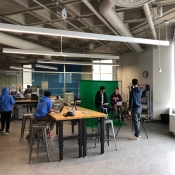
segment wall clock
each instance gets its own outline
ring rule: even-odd
[[[148,72],[147,71],[143,71],[142,76],[145,78],[149,77],[148,76]]]

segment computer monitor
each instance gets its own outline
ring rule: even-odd
[[[74,93],[72,92],[66,92],[64,95],[64,100],[69,101],[74,101]]]

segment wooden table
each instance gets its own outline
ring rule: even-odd
[[[62,162],[63,158],[63,140],[79,139],[79,157],[86,157],[87,155],[87,146],[86,148],[87,137],[93,137],[100,136],[101,140],[101,154],[104,154],[104,118],[107,117],[107,114],[105,114],[91,110],[80,107],[77,107],[77,111],[75,111],[76,116],[72,116],[64,117],[63,114],[69,111],[69,109],[68,107],[64,107],[64,108],[60,114],[56,113],[50,113],[49,115],[58,122],[59,132],[59,157]],[[72,120],[78,120],[78,135],[63,137],[63,121],[70,121]],[[100,133],[88,134],[87,135],[86,119],[88,119],[89,118],[100,118]],[[82,149],[83,147],[83,151]]]

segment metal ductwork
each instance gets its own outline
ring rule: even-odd
[[[153,0],[111,0],[109,1],[116,5],[122,7],[132,7],[141,6],[145,4],[146,3],[148,3],[152,1]]]
[[[12,36],[8,34],[1,32],[0,33],[0,43],[6,45],[17,48],[22,49],[37,50],[52,51],[54,50],[49,48],[48,48],[35,43],[29,42],[31,41],[24,40],[14,36]],[[52,58],[49,56],[47,56],[47,59]]]
[[[115,35],[119,35],[115,29],[103,18],[105,17],[102,17],[102,16],[92,5],[88,0],[82,0],[82,1],[95,15],[109,28]],[[125,43],[127,46],[128,47],[133,51],[134,51],[132,47],[131,49],[131,46],[127,43]]]
[[[106,19],[116,30],[121,36],[133,37],[133,36],[130,32],[129,30],[125,25],[121,19],[117,14],[115,11],[115,8],[113,8],[114,4],[113,4],[108,0],[102,0],[101,4],[100,2],[99,10],[100,12]],[[142,47],[138,44],[130,43],[128,44],[137,52],[145,52],[145,49],[141,48]]]
[[[146,3],[145,5],[144,3],[143,9],[148,22],[148,24],[151,30],[151,33],[153,37],[153,39],[157,40],[157,37],[154,25],[151,14],[148,3]]]

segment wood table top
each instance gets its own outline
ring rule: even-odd
[[[68,112],[71,109],[67,106],[65,106],[62,111],[61,113],[57,113],[53,112],[49,113],[50,116],[57,121],[66,120],[82,119],[85,118],[96,118],[107,117],[107,114],[102,113],[88,109],[80,107],[77,107],[77,111],[75,111],[75,116],[72,116],[64,117],[63,114]]]
[[[15,103],[27,103],[34,102],[38,102],[38,100],[34,100],[29,99],[25,100],[15,100]]]

